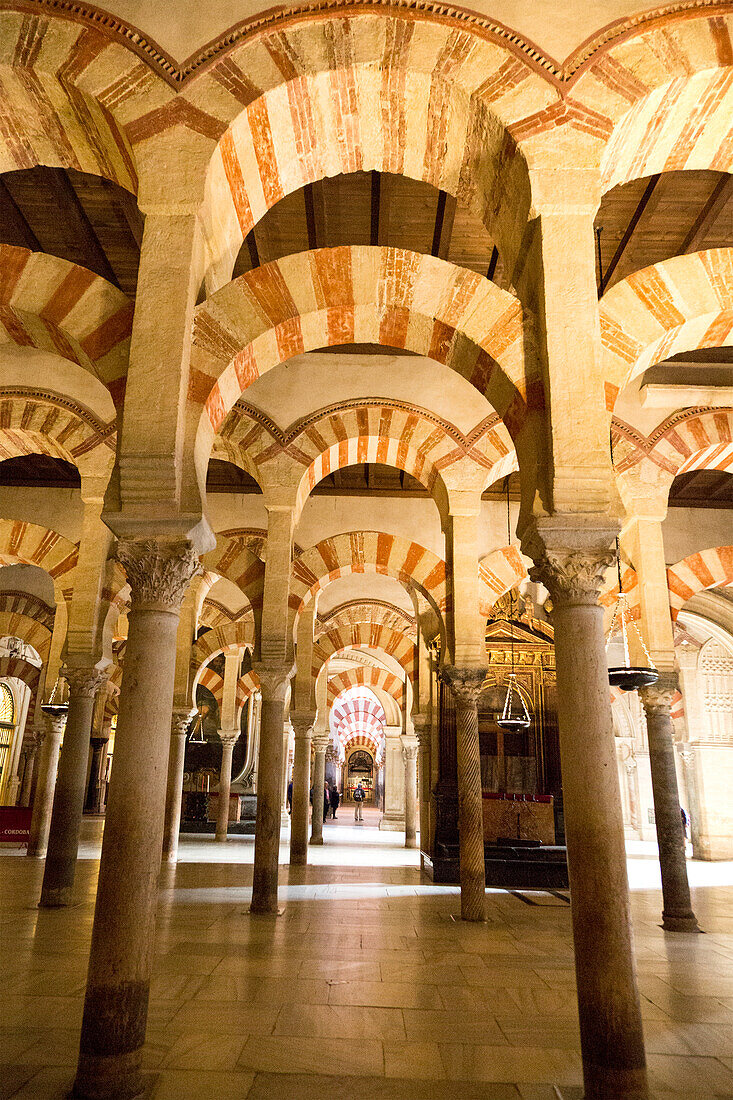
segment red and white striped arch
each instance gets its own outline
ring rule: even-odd
[[[558,94],[529,55],[524,57],[505,36],[473,33],[471,26],[436,17],[427,11],[391,9],[384,11],[321,12],[317,20],[297,16],[233,49],[196,83],[195,106],[210,105],[210,111],[227,124],[209,168],[206,205],[210,254],[214,259],[210,282],[215,287],[228,279],[243,238],[271,207],[284,196],[326,176],[373,170],[408,176],[426,182],[471,204],[490,222],[499,211],[528,197],[525,168],[505,127],[514,120],[557,99]]]
[[[728,172],[733,164],[733,149],[731,76],[733,20],[725,5],[718,7],[678,4],[667,10],[657,10],[636,18],[624,34],[623,21],[616,33],[599,34],[594,57],[589,46],[581,47],[569,62],[578,72],[572,83],[572,100],[595,114],[599,128],[611,127],[612,133],[603,156],[603,190],[628,181],[661,172],[683,169],[709,169]]]
[[[710,250],[672,258],[632,274],[605,293],[599,304],[608,408],[612,409],[619,391],[650,366],[678,353],[708,347],[733,346],[733,248]]]
[[[193,684],[193,692],[194,698],[198,685],[207,688],[213,695],[220,709],[223,703],[224,680],[215,670],[206,666]],[[241,677],[237,682],[236,701],[236,708],[238,714],[251,694],[259,688],[259,682],[254,672]],[[254,677],[256,684],[252,681]]]
[[[45,663],[48,656],[56,611],[40,599],[26,592],[9,590],[0,592],[0,637],[9,636],[17,636],[35,649]]]
[[[340,534],[324,540],[297,556],[292,564],[289,603],[291,618],[295,624],[304,604],[335,579],[355,573],[376,573],[393,577],[405,584],[415,586],[440,612],[446,607],[446,587],[445,562],[421,545],[398,536],[380,532],[359,531]]]
[[[733,409],[718,409],[702,413],[687,411],[674,415],[671,426],[665,427],[647,456],[657,464],[675,476],[696,470],[709,469],[730,472],[733,468]]]
[[[393,604],[378,600],[361,600],[357,599],[340,604],[324,615],[317,618],[316,635],[337,628],[350,626],[357,623],[375,623],[399,631],[416,639],[416,619],[403,609]]]
[[[196,308],[189,388],[189,445],[202,484],[215,437],[235,402],[258,377],[294,356],[326,346],[364,342],[406,348],[450,366],[474,385],[498,411],[513,439],[525,420],[527,399],[536,400],[539,377],[526,375],[524,314],[520,302],[483,277],[436,258],[389,247],[345,246],[291,255],[240,276]],[[534,356],[527,358],[528,368],[535,372]]]
[[[331,708],[330,717],[330,728],[346,752],[362,746],[369,748],[378,764],[383,754],[385,728],[387,723],[384,709],[374,693],[364,686],[347,689],[339,695]]]
[[[240,652],[245,647],[253,648],[255,640],[254,621],[251,617],[216,628],[209,629],[199,637],[193,645],[191,651],[191,666],[195,671],[219,654],[231,655]]]
[[[33,453],[39,453],[62,459],[78,466],[82,472],[89,471],[105,474],[110,472],[114,461],[116,432],[114,423],[104,424],[82,407],[70,408],[68,400],[61,401],[52,394],[29,394],[3,389],[0,401],[0,461]]]
[[[19,563],[38,566],[46,571],[64,589],[73,589],[73,580],[78,557],[78,546],[55,531],[23,521],[0,519],[0,564],[6,565]]]
[[[62,259],[10,245],[0,245],[0,343],[10,343],[54,353],[77,364],[102,381],[118,406],[123,399],[134,305],[120,290],[93,272]]]
[[[672,619],[676,620],[679,613],[687,601],[698,592],[715,587],[725,587],[733,584],[733,546],[723,546],[704,550],[689,556],[667,569],[667,575]]]
[[[354,648],[381,651],[394,658],[404,670],[409,679],[414,683],[415,673],[415,643],[413,638],[391,628],[373,623],[357,623],[332,629],[319,635],[314,644],[312,669],[313,679],[317,677],[322,667],[329,658],[340,652]]]
[[[479,575],[484,587],[480,593],[482,614],[489,614],[491,608],[496,601],[526,578],[528,574],[526,566],[519,548],[514,545],[495,549],[479,561]]]
[[[259,540],[255,540],[249,530],[232,529],[216,533],[217,543],[215,548],[203,556],[202,561],[204,568],[213,574],[226,578],[236,585],[247,599],[254,615],[261,613],[264,587],[264,562],[254,553],[254,548],[262,546]]]
[[[328,678],[328,691],[327,698],[329,706],[343,692],[355,687],[364,686],[372,689],[376,692],[382,691],[390,695],[398,705],[402,706],[403,696],[403,681],[397,676],[385,669],[370,667],[359,666],[336,673]]]

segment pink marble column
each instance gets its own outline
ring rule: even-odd
[[[27,855],[31,857],[45,857],[47,849],[60,749],[66,716],[55,717],[44,715],[45,731],[41,734],[38,755],[36,788],[33,804],[29,842]]]
[[[60,907],[71,905],[79,839],[86,789],[86,779],[95,695],[107,678],[107,673],[93,666],[67,666],[63,673],[69,685],[69,706],[55,790],[40,903],[40,907]]]
[[[462,669],[451,667],[443,667],[442,675],[449,684],[456,703],[456,736],[458,783],[459,839],[461,898],[461,916],[463,920],[480,922],[486,920],[485,889],[485,868],[482,795],[478,725],[478,700],[486,675],[486,668]]]
[[[587,1100],[646,1100],[648,1093],[642,1024],[632,939],[623,821],[611,711],[602,609],[597,600],[603,573],[614,557],[595,541],[587,550],[554,546],[534,555],[536,563],[529,575],[546,585],[551,595],[556,659],[559,731],[579,1017],[585,1089]]]
[[[293,666],[288,664],[269,664],[261,663],[254,666],[260,680],[262,700],[259,763],[257,783],[257,807],[251,912],[259,914],[278,914],[278,876],[281,821],[283,754],[283,738],[285,699]]]
[[[117,728],[98,885],[78,1065],[73,1095],[81,1100],[121,1100],[142,1092],[141,1063],[146,1027],[154,944],[158,877],[160,871],[178,620],[181,603],[189,582],[199,568],[196,554],[189,541],[126,537],[118,543],[117,557],[125,569],[131,589],[131,606]]]
[[[164,824],[162,859],[164,863],[173,863],[177,861],[181,815],[183,782],[187,731],[192,717],[196,712],[194,708],[174,708],[171,720],[171,731],[167,775],[167,782]]]

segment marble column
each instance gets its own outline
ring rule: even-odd
[[[281,819],[283,756],[283,739],[285,699],[293,669],[292,664],[270,664],[258,663],[254,667],[259,677],[262,698],[259,763],[257,784],[257,808],[251,912],[258,914],[278,914],[278,874]]]
[[[658,681],[653,685],[639,690],[646,716],[655,817],[661,873],[663,901],[663,927],[666,931],[694,933],[700,932],[692,909],[686,862],[684,828],[682,822],[674,750],[671,708],[677,686],[676,675],[668,673],[660,673]]]
[[[38,754],[36,788],[33,803],[29,842],[27,855],[33,857],[45,857],[47,849],[60,749],[66,718],[66,714],[62,716],[54,716],[44,715],[45,732],[41,733]]]
[[[486,668],[458,668],[446,665],[441,673],[449,685],[455,700],[458,792],[459,839],[461,900],[461,918],[470,921],[484,921],[486,916],[485,899],[485,869],[482,795],[478,725],[478,700],[486,675]]]
[[[21,751],[23,764],[22,769],[22,779],[18,803],[21,807],[29,807],[31,803],[31,797],[34,768],[41,739],[38,730],[34,729],[30,734],[25,736]]]
[[[188,540],[140,538],[121,538],[116,549],[131,588],[131,606],[105,829],[99,874],[77,1074],[72,1095],[83,1100],[121,1100],[142,1091],[141,1063],[146,1027],[155,938],[155,920],[162,845],[178,619],[181,603],[190,579],[199,569],[197,554]]]
[[[98,814],[102,812],[101,791],[107,756],[108,737],[93,736],[90,741],[92,757],[84,807],[85,813]]]
[[[414,719],[416,735],[419,747],[418,756],[418,796],[420,847],[423,851],[428,853],[432,852],[429,824],[430,813],[431,729],[426,715],[415,715]]]
[[[184,770],[187,732],[192,718],[196,711],[194,707],[173,708],[171,720],[171,730],[167,774],[167,783],[162,852],[163,863],[175,863],[177,858],[181,817]]]
[[[311,734],[315,713],[292,712],[291,719],[295,732],[290,849],[290,865],[307,865],[308,833],[308,816],[310,781]],[[324,779],[320,789],[323,790]]]
[[[405,771],[401,739],[401,726],[386,726],[384,731],[385,741],[383,770],[384,780],[384,802],[382,818],[379,823],[380,830],[403,832],[405,828]]]
[[[418,780],[417,765],[418,750],[419,746],[417,739],[408,735],[403,735],[401,739],[405,774],[405,848],[412,849],[417,847],[417,820],[418,798],[417,784]]]
[[[229,811],[233,750],[240,733],[237,729],[219,731],[219,736],[222,743],[222,759],[218,789],[217,810],[215,841],[220,842],[226,842],[228,833]]]
[[[639,839],[643,839],[643,832],[639,809],[639,784],[637,760],[634,756],[630,756],[623,762],[627,778],[627,787],[629,807],[630,824],[636,833]]]
[[[314,760],[312,783],[310,788],[313,792],[313,799],[311,811],[311,833],[310,844],[318,846],[323,844],[323,798],[318,796],[318,792],[323,792],[325,784],[325,775],[326,753],[330,740],[328,734],[313,734]]]
[[[603,573],[614,557],[605,548],[605,531],[585,549],[582,532],[577,533],[581,549],[549,546],[535,557],[530,577],[545,584],[551,595],[556,659],[559,730],[581,1044],[586,1098],[600,1100],[646,1100],[648,1093],[642,1025],[633,951],[623,821],[611,712],[602,610],[597,599]]]
[[[71,905],[81,823],[84,803],[92,721],[96,693],[107,678],[107,673],[93,666],[66,667],[63,674],[69,684],[69,706],[55,790],[40,903],[40,907],[58,907]]]

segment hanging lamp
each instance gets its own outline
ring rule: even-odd
[[[203,717],[200,711],[197,711],[196,717],[193,722],[189,736],[189,743],[194,744],[206,744],[206,739],[203,730]]]
[[[610,685],[626,692],[649,686],[657,682],[659,674],[652,661],[641,633],[633,621],[622,586],[620,547],[618,536],[615,541],[618,588],[619,595],[615,607],[609,631],[606,652]],[[630,630],[633,632],[642,649],[647,661],[647,666],[635,666],[631,664],[628,639]],[[613,437],[610,433],[611,464],[613,468]],[[616,640],[616,635],[620,630],[621,640]]]
[[[497,720],[497,725],[503,730],[517,732],[528,728],[531,724],[530,714],[518,685],[515,673],[515,655],[513,625],[514,603],[514,587],[510,591],[510,607],[508,624],[510,633],[511,671],[508,678],[506,694],[503,708],[501,714]],[[509,486],[509,475],[506,482],[507,528],[507,544],[511,545],[511,532]]]
[[[60,694],[60,678],[57,677],[48,702],[42,703],[40,709],[46,715],[53,718],[64,717],[68,712],[68,702],[62,702],[58,697]]]

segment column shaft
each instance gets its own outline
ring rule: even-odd
[[[590,1100],[644,1100],[648,1096],[641,1017],[633,951],[622,812],[612,725],[602,612],[596,600],[601,572],[611,555],[558,551],[538,565],[529,575],[547,584],[553,601],[560,743],[580,1029],[586,1097]]]
[[[197,557],[189,542],[145,539],[120,539],[117,552],[131,584],[132,600],[115,745],[97,893],[77,1075],[72,1095],[83,1100],[123,1100],[142,1090],[140,1071],[146,1027],[153,954],[158,880],[162,842],[178,616],[185,588],[197,567]]]
[[[311,812],[312,818],[311,836],[310,843],[317,846],[323,844],[323,816],[324,802],[322,794],[325,783],[326,746],[316,741],[315,748],[314,763],[312,785],[313,796]]]
[[[219,842],[225,842],[228,834],[229,809],[233,750],[238,734],[235,730],[235,736],[222,736],[222,759],[218,789],[217,814],[215,840]]]
[[[416,848],[417,844],[417,761],[418,745],[414,743],[403,744],[403,751],[405,767],[405,847],[409,849]]]
[[[310,767],[311,745],[310,730],[313,717],[302,718],[294,713],[292,720],[295,732],[290,849],[290,865],[307,865],[308,835],[308,815],[310,780]],[[320,789],[324,789],[325,777]]]
[[[485,921],[485,872],[482,795],[478,727],[478,695],[485,676],[485,669],[469,670],[445,669],[444,673],[448,676],[456,702],[456,723],[461,907],[461,919],[472,921]]]
[[[193,711],[189,708],[175,708],[172,714],[167,776],[167,783],[162,852],[163,863],[173,863],[177,862],[182,802],[182,790],[185,761],[186,739],[187,731]]]
[[[257,810],[251,912],[276,915],[278,908],[278,876],[281,817],[285,694],[292,668],[284,666],[267,667],[255,666],[259,676],[262,694],[261,728],[257,794]]]
[[[686,862],[684,828],[682,822],[674,750],[672,722],[670,710],[675,687],[674,678],[661,674],[658,683],[640,691],[646,714],[653,796],[663,895],[663,929],[674,932],[699,932],[697,921],[692,909]]]
[[[55,790],[40,903],[41,907],[57,907],[71,904],[80,831],[86,787],[86,779],[95,694],[106,676],[95,667],[68,668],[65,673],[69,683],[69,707]]]
[[[33,857],[42,857],[46,856],[61,742],[64,726],[64,718],[53,718],[45,717],[45,731],[38,753],[37,776],[35,793],[32,812],[29,842],[27,854]]]
[[[105,737],[91,737],[92,758],[84,808],[85,812],[95,814],[101,812],[101,802],[100,791],[106,756],[106,749],[109,740]]]

